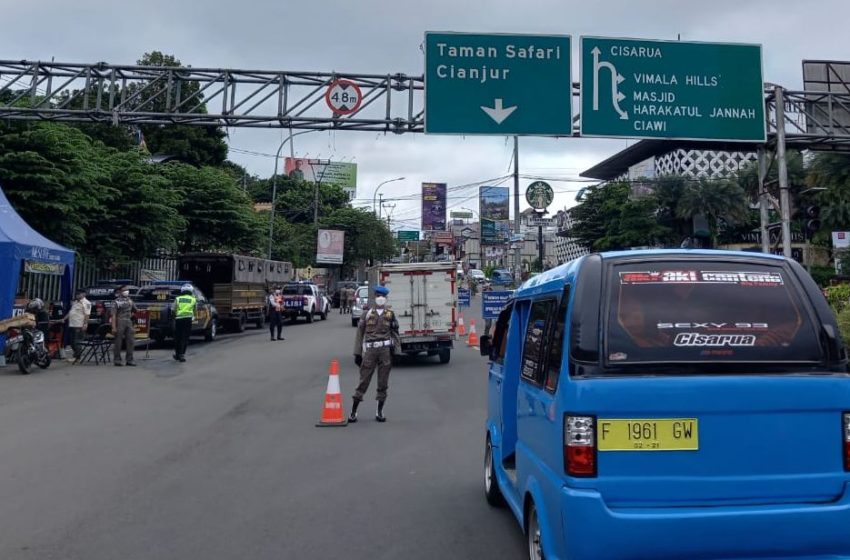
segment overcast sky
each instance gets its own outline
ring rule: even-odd
[[[681,0],[419,0],[260,0],[185,2],[179,0],[107,3],[100,0],[43,0],[39,2],[1,0],[3,19],[0,59],[41,59],[74,62],[134,63],[144,51],[162,50],[195,67],[422,74],[425,61],[420,48],[425,30],[565,34],[574,36],[574,81],[577,77],[577,38],[582,35],[710,41],[758,43],[763,45],[765,80],[793,88],[801,88],[801,59],[850,60],[847,26],[850,21],[850,0],[719,0],[703,1]],[[376,184],[401,175],[407,179],[381,188],[385,198],[416,195],[422,181],[445,182],[453,187],[507,174],[513,145],[503,137],[454,137],[408,134],[399,136],[360,132],[317,133],[295,138],[295,154],[352,161],[358,163],[358,200],[371,200]],[[520,147],[520,173],[567,180],[630,144],[627,140],[523,138]],[[277,130],[230,129],[230,147],[264,153],[275,151],[284,132]],[[396,228],[418,229],[419,202],[399,199],[393,213]],[[232,152],[230,158],[262,177],[271,175],[274,163],[271,157]],[[572,205],[578,183],[552,180],[557,195],[552,210]],[[477,188],[452,192],[448,208],[463,206],[477,210]]]

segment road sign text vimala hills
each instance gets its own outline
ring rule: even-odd
[[[586,136],[611,136],[645,138],[675,138],[700,140],[765,141],[765,124],[761,52],[761,46],[755,45],[581,37],[581,135]]]

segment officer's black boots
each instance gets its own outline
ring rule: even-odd
[[[376,415],[375,417],[378,422],[386,422],[386,418],[383,414],[383,410],[385,402],[386,401],[378,401],[377,406]]]
[[[357,422],[357,410],[361,401],[357,400],[358,399],[353,399],[352,410],[349,416],[348,421],[349,423],[353,423]]]

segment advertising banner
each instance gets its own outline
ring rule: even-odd
[[[65,265],[61,263],[36,261],[30,260],[24,260],[24,268],[25,272],[30,273],[53,275],[63,275],[65,270]]]
[[[316,183],[338,185],[346,190],[352,199],[356,190],[357,174],[357,164],[345,162],[335,162],[326,160],[288,157],[285,160],[284,170],[285,174],[295,179]]]
[[[482,292],[483,312],[483,319],[497,319],[500,313],[512,295],[513,291],[487,291]]]
[[[846,249],[850,248],[850,232],[844,231],[832,231],[832,237],[833,247],[837,249]]]
[[[445,183],[422,183],[422,230],[429,231],[441,231],[446,229],[446,199],[447,187]]]
[[[134,333],[136,339],[146,339],[149,337],[150,329],[150,310],[137,310],[134,315]]]
[[[471,290],[467,288],[458,288],[458,306],[462,308],[465,307],[469,307],[471,304]]]
[[[343,264],[344,244],[344,231],[319,229],[318,234],[317,251],[316,263],[339,264]]]
[[[499,244],[506,242],[506,233],[508,229],[510,196],[509,187],[482,186],[479,192],[479,200],[481,224],[481,244]]]

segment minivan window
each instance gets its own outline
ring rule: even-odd
[[[523,378],[536,384],[542,385],[544,373],[542,366],[542,362],[545,355],[547,323],[553,304],[553,300],[544,300],[534,302],[531,307],[524,340],[522,358],[522,366],[521,373]]]
[[[622,263],[609,267],[608,284],[610,308],[607,315],[605,355],[609,366],[656,363],[696,363],[705,364],[752,363],[771,364],[794,363],[818,363],[822,356],[816,332],[803,305],[795,284],[783,267],[760,264],[687,261],[656,263]]]
[[[570,288],[566,286],[560,303],[555,314],[552,333],[550,337],[551,341],[549,352],[545,388],[551,392],[555,392],[560,376],[564,342],[564,336],[566,328],[566,317],[569,300]]]
[[[513,310],[513,305],[508,305],[501,312],[496,322],[493,338],[492,346],[495,354],[494,361],[500,364],[504,364],[504,358],[506,353],[508,336],[507,336],[510,326],[510,320]]]

